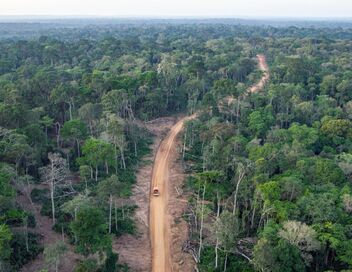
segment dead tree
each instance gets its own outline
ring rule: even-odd
[[[56,193],[57,188],[65,188],[66,190],[65,195],[74,193],[74,189],[73,189],[71,181],[69,178],[69,171],[66,159],[62,158],[60,154],[56,153],[49,153],[48,156],[49,160],[49,164],[47,166],[40,168],[41,177],[44,183],[48,184],[50,192],[51,203],[52,209],[52,214],[53,226],[55,223],[55,203]],[[60,197],[65,196],[61,195]]]

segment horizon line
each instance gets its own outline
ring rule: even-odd
[[[19,19],[82,19],[80,18],[89,19],[228,19],[257,20],[255,19],[264,20],[268,20],[272,19],[277,20],[318,20],[352,20],[352,16],[348,17],[349,16],[274,16],[262,15],[258,16],[250,15],[189,15],[143,15],[134,14],[126,15],[113,14],[109,15],[97,14],[45,14],[0,14],[0,18]]]

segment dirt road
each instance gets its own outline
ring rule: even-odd
[[[259,54],[258,56],[257,54],[258,65],[259,69],[263,72],[263,75],[259,82],[248,89],[248,92],[253,93],[262,90],[269,79],[270,75],[269,74],[269,70],[268,66],[266,62],[266,59],[264,55]]]
[[[169,163],[170,152],[178,134],[182,130],[184,122],[192,118],[193,117],[185,117],[178,121],[171,129],[165,139],[161,142],[155,158],[152,177],[152,191],[153,187],[158,187],[160,194],[159,196],[153,196],[151,193],[150,202],[150,230],[152,254],[152,272],[163,272],[172,271],[170,251],[170,222],[168,222],[167,210],[168,200],[168,187]]]
[[[255,84],[248,88],[246,93],[242,95],[247,95],[251,93],[255,93],[261,91],[265,86],[270,78],[269,68],[266,62],[266,59],[265,55],[259,54],[255,57],[257,57],[259,71],[260,69],[263,73],[263,74],[259,81]],[[219,101],[218,102],[219,110],[221,111],[225,110],[224,109],[225,104],[228,107],[233,104],[236,100],[234,96],[230,95]]]
[[[183,118],[176,123],[162,142],[159,147],[154,162],[151,186],[151,192],[156,186],[160,192],[160,196],[154,196],[150,192],[150,234],[152,254],[152,272],[166,272],[173,271],[172,266],[170,247],[171,236],[170,231],[170,223],[168,219],[167,208],[168,202],[170,162],[170,153],[176,141],[177,135],[182,131],[184,122],[195,117],[195,115]],[[265,57],[264,55],[257,55],[259,69],[263,72],[263,75],[259,82],[248,89],[248,94],[262,90],[269,79],[269,72]]]

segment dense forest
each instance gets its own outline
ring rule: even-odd
[[[183,188],[190,201],[184,216],[189,225],[189,239],[182,249],[193,255],[199,271],[339,271],[352,269],[352,31],[348,26],[314,27],[245,25],[210,22],[187,23],[183,22],[99,24],[93,22],[88,25],[55,25],[16,23],[0,24],[0,271],[19,271],[21,267],[43,253],[47,271],[58,271],[63,257],[72,247],[79,260],[73,271],[128,271],[128,267],[118,261],[118,253],[112,249],[113,240],[125,233],[137,235],[133,214],[136,207],[128,204],[140,160],[148,151],[153,137],[144,127],[142,123],[163,116],[196,113],[196,118],[186,123],[183,135],[183,146],[180,156],[188,177]],[[43,244],[33,207],[40,207],[40,214],[51,219],[53,230],[64,237],[64,241],[49,245]],[[269,66],[270,81],[261,92],[248,93],[247,89],[261,78],[262,72],[257,67],[256,54],[265,54]]]

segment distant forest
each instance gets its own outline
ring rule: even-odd
[[[352,19],[328,20],[321,19],[307,20],[301,19],[297,20],[293,19],[191,19],[145,19],[89,18],[63,18],[59,19],[40,17],[22,17],[0,16],[0,39],[6,39],[37,38],[42,35],[60,35],[60,39],[74,39],[78,37],[83,37],[91,39],[96,39],[106,36],[117,36],[133,35],[133,32],[127,31],[138,27],[138,32],[145,28],[152,32],[158,32],[162,29],[165,31],[171,28],[177,33],[177,29],[182,32],[183,29],[194,30],[193,35],[197,33],[196,29],[200,27],[203,31],[199,35],[205,34],[207,35],[211,34],[213,38],[220,37],[233,36],[248,37],[253,35],[257,35],[261,37],[302,37],[306,36],[313,37],[324,37],[334,39],[351,39],[352,35]]]
[[[74,271],[128,271],[127,265],[119,262],[118,253],[113,248],[114,240],[124,234],[138,235],[133,217],[136,207],[128,203],[142,157],[150,152],[151,134],[140,124],[163,116],[197,114],[196,118],[185,123],[180,155],[187,177],[183,190],[188,198],[188,208],[184,215],[189,225],[189,237],[182,250],[192,254],[199,271],[350,271],[352,262],[352,22],[276,22],[236,20],[105,20],[71,19],[65,20],[0,23],[0,271],[18,271],[43,254],[46,272],[58,270],[67,251],[77,263],[72,264]],[[247,93],[248,89],[262,77],[263,73],[257,66],[257,54],[265,55],[270,69],[270,80],[261,92]],[[51,230],[66,241],[49,245],[41,243],[43,238],[36,230],[42,226],[39,218],[50,218]],[[34,206],[40,208],[36,214],[30,207]]]

